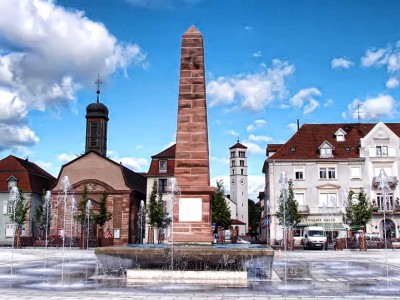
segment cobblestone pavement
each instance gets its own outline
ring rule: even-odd
[[[125,278],[116,279],[90,280],[94,273],[96,261],[92,250],[62,249],[31,249],[13,250],[2,248],[0,252],[0,299],[197,299],[325,299],[400,299],[400,250],[336,251],[310,251],[298,250],[279,254],[275,252],[272,281],[254,282],[245,287],[226,287],[207,285],[160,284],[156,282],[152,285],[140,286],[127,286]]]

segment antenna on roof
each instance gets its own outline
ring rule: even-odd
[[[357,106],[357,111],[354,113],[357,113],[357,120],[359,124],[360,122],[360,116],[362,112],[360,112],[360,107],[364,105],[362,103],[358,103]]]
[[[239,143],[239,139],[240,140],[238,135],[237,139],[237,143]]]

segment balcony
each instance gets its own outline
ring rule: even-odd
[[[385,211],[379,207],[378,206],[374,206],[372,212],[373,215],[383,215],[385,213],[386,215],[395,214],[400,214],[400,206],[397,205],[396,207],[391,207],[385,210]]]
[[[387,176],[388,180],[388,183],[390,187],[394,187],[398,184],[399,180],[398,181],[397,176]],[[373,181],[372,183],[374,187],[378,187],[380,183],[380,178],[379,176],[375,176],[374,178],[373,176]]]
[[[298,208],[298,213],[301,214],[309,214],[310,210],[308,205],[299,205]]]

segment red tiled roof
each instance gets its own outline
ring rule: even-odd
[[[317,148],[327,140],[334,148],[333,153],[333,158],[340,159],[344,159],[359,158],[359,148],[360,139],[366,136],[375,125],[376,127],[376,123],[346,123],[342,124],[304,124],[288,141],[288,142],[278,149],[276,153],[269,157],[268,160],[283,159],[320,159],[320,154]],[[397,135],[400,136],[400,123],[385,123],[385,125]],[[341,142],[337,142],[335,134],[340,127],[346,132],[345,141]],[[267,150],[268,152],[269,146],[268,144]]]
[[[320,154],[317,148],[325,141],[330,142],[335,148],[332,155],[336,158],[358,158],[359,156],[358,147],[360,142],[360,138],[364,137],[372,128],[375,125],[369,124],[304,124],[276,153],[272,155],[269,159],[320,159]],[[337,142],[335,134],[340,127],[346,131],[345,142]],[[345,151],[345,147],[350,147],[349,151]]]
[[[161,158],[165,159],[170,158],[175,158],[176,146],[176,144],[173,145],[159,153],[151,157],[153,158],[151,159],[156,158]]]
[[[229,148],[229,149],[233,149],[238,148],[246,149],[248,148],[239,142],[237,142],[237,143]]]
[[[153,156],[152,155],[152,159],[147,176],[152,177],[160,177],[165,176],[167,177],[174,176],[175,160],[176,143],[174,145]],[[165,172],[160,172],[159,167],[159,161],[162,160],[167,160],[167,171]]]
[[[268,156],[270,152],[276,152],[285,144],[268,144],[266,150],[266,155]]]
[[[56,180],[53,176],[32,162],[26,159],[22,159],[14,156],[10,155],[0,161],[0,192],[8,192],[8,184],[7,180],[12,174],[18,181],[18,187],[22,188],[26,192],[31,192],[39,194],[42,194],[43,190],[50,190],[53,186]]]

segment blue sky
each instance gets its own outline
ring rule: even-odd
[[[193,23],[204,35],[207,85],[208,118],[212,185],[218,177],[229,183],[228,149],[238,138],[249,148],[249,194],[253,200],[264,187],[264,177],[261,171],[267,144],[286,142],[296,130],[296,118],[302,123],[336,123],[357,121],[356,107],[360,104],[360,122],[399,122],[398,106],[400,97],[400,1],[285,1],[251,0],[245,1],[181,0],[114,0],[78,1],[2,0],[0,4],[0,139],[0,158],[12,154],[30,159],[57,177],[61,165],[83,153],[85,133],[85,107],[96,99],[95,81],[99,73],[103,82],[100,98],[110,109],[108,147],[109,157],[139,172],[147,172],[152,156],[175,142],[181,36]]]

